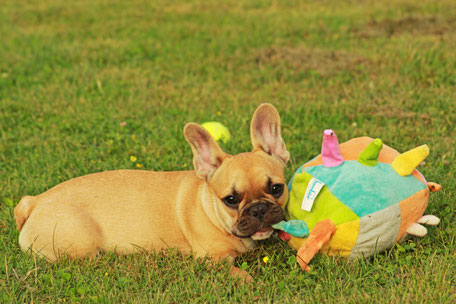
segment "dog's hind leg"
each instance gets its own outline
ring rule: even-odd
[[[36,206],[22,228],[19,238],[19,242],[23,252],[30,248],[34,251],[50,260],[55,260],[62,255],[66,255],[77,258],[96,255],[102,243],[102,233],[100,227],[88,213],[81,208],[68,204],[47,204],[43,203]]]
[[[21,230],[28,217],[29,217],[36,205],[36,198],[32,196],[24,196],[14,209],[14,216],[18,230]]]

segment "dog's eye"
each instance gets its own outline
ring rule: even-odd
[[[273,195],[275,197],[280,197],[283,192],[284,188],[283,184],[274,184],[273,186],[272,184],[271,191],[271,195]]]
[[[229,195],[222,199],[225,204],[230,207],[235,207],[239,204],[239,200],[234,196],[233,195]]]

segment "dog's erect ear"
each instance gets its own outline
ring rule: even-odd
[[[253,151],[259,150],[259,149],[281,160],[285,165],[289,159],[290,155],[286,148],[285,143],[281,135],[281,124],[280,117],[275,107],[270,104],[261,104],[256,110],[252,119],[250,133],[251,131],[251,139],[253,147]]]
[[[193,154],[193,163],[197,176],[207,181],[209,180],[215,171],[222,163],[226,156],[214,139],[208,132],[208,131],[199,125],[194,123],[188,123],[184,129],[184,135],[187,141],[191,146]]]

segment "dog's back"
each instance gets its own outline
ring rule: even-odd
[[[176,247],[184,251],[189,247],[181,231],[176,216],[176,205],[183,200],[197,201],[192,197],[197,191],[199,180],[192,171],[184,172],[157,172],[133,170],[120,170],[92,174],[72,179],[56,186],[37,196],[25,196],[14,210],[17,227],[21,230],[19,242],[23,250],[31,247],[53,261],[61,253],[66,252],[73,256],[95,255],[98,250],[114,250],[128,254],[138,248],[157,249],[168,247]]]

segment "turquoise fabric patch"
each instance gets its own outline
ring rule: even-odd
[[[424,184],[413,176],[399,176],[392,168],[390,164],[383,163],[379,163],[375,166],[366,166],[361,164],[357,161],[345,161],[342,165],[335,167],[327,168],[322,165],[304,168],[304,171],[309,173],[314,177],[325,183],[330,192],[355,213],[360,217],[370,214],[388,207],[401,201],[426,188]]]
[[[309,230],[307,224],[302,220],[290,220],[286,221],[282,221],[276,224],[273,224],[271,227],[278,230],[281,230],[295,237],[301,238],[306,237],[309,235]]]
[[[298,169],[294,174],[291,179],[288,185],[289,190],[290,192],[292,188],[292,184],[296,173],[302,173],[303,168],[306,164],[311,162],[320,156],[321,155],[318,155],[316,156],[312,159],[304,164],[300,167]]]
[[[295,175],[298,173],[302,173],[302,172],[304,165],[302,165],[293,175],[291,179],[288,184],[288,188],[289,192],[292,190],[292,186],[294,179]]]

